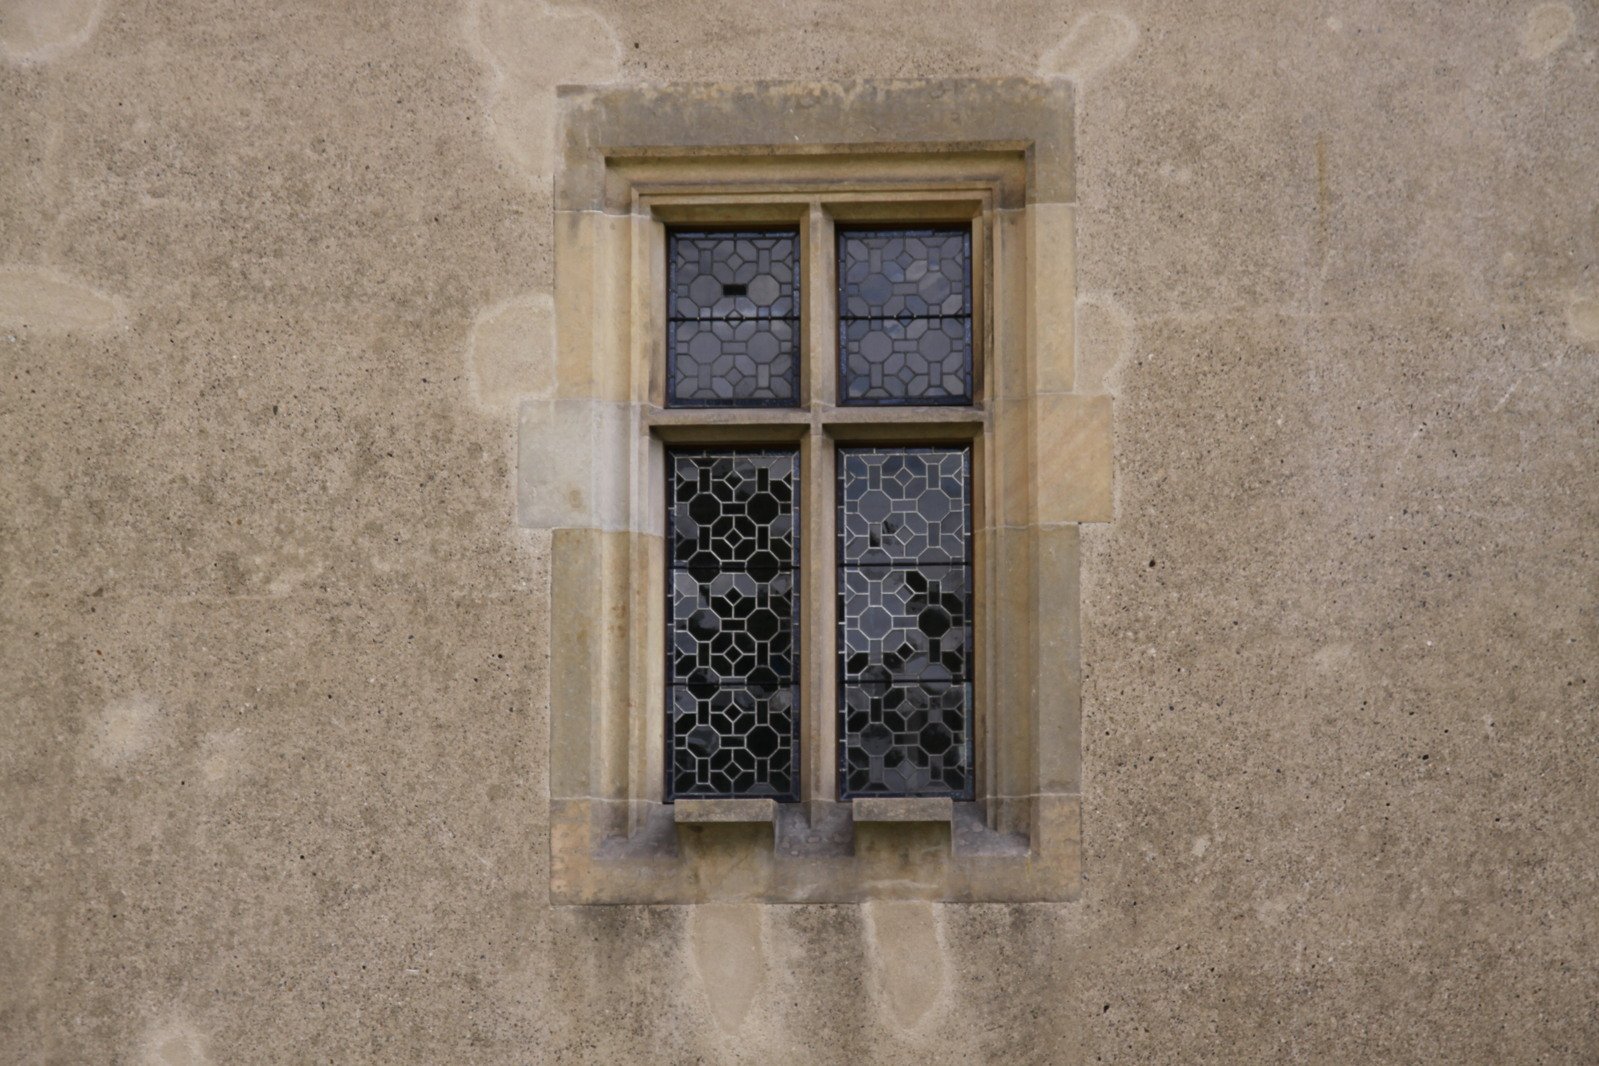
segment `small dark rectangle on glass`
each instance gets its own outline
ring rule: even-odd
[[[672,406],[794,406],[798,400],[799,271],[798,234],[792,230],[705,231],[672,230],[668,236],[668,404]]]
[[[838,239],[840,396],[844,404],[877,405],[922,405],[971,404],[973,396],[972,275],[970,228],[840,229]]]

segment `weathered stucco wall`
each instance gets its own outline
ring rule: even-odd
[[[1576,1062],[1599,1058],[1596,533],[1599,523],[1599,6],[1571,3],[1265,4],[861,3],[275,3],[0,0],[0,1058],[25,1062],[485,1061]],[[547,540],[514,524],[514,400],[549,387],[551,87],[560,82],[1034,74],[1078,78],[1078,364],[1116,396],[1117,521],[1084,530],[1084,898],[1066,905],[552,909],[546,904]]]

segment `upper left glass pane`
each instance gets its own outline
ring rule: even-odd
[[[668,345],[667,404],[679,407],[796,406],[799,394],[799,238],[797,230],[764,229],[731,231],[670,230],[668,234]]]

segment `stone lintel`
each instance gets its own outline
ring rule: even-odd
[[[1028,202],[1066,203],[1075,199],[1072,159],[1073,88],[1067,80],[1027,78],[940,78],[811,82],[775,82],[626,86],[560,86],[557,91],[563,122],[563,169],[557,188],[557,210],[602,209],[606,159],[644,152],[711,154],[760,150],[791,153],[797,145],[812,153],[881,150],[1023,150],[1029,158]]]

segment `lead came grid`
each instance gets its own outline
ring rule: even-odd
[[[685,407],[740,406],[793,406],[798,400],[798,361],[796,354],[799,325],[798,236],[794,231],[670,232],[668,254],[668,404]]]
[[[971,236],[970,229],[901,229],[839,230],[838,246],[840,375],[842,402],[861,405],[966,404],[972,401],[973,354],[972,325]]]
[[[971,530],[968,447],[838,449],[838,557],[840,796],[948,796],[967,800],[973,795],[971,718]]]
[[[798,618],[796,492],[797,453],[766,451],[669,452],[668,543],[671,551],[668,584],[668,799],[696,797],[797,799],[796,627]]]

